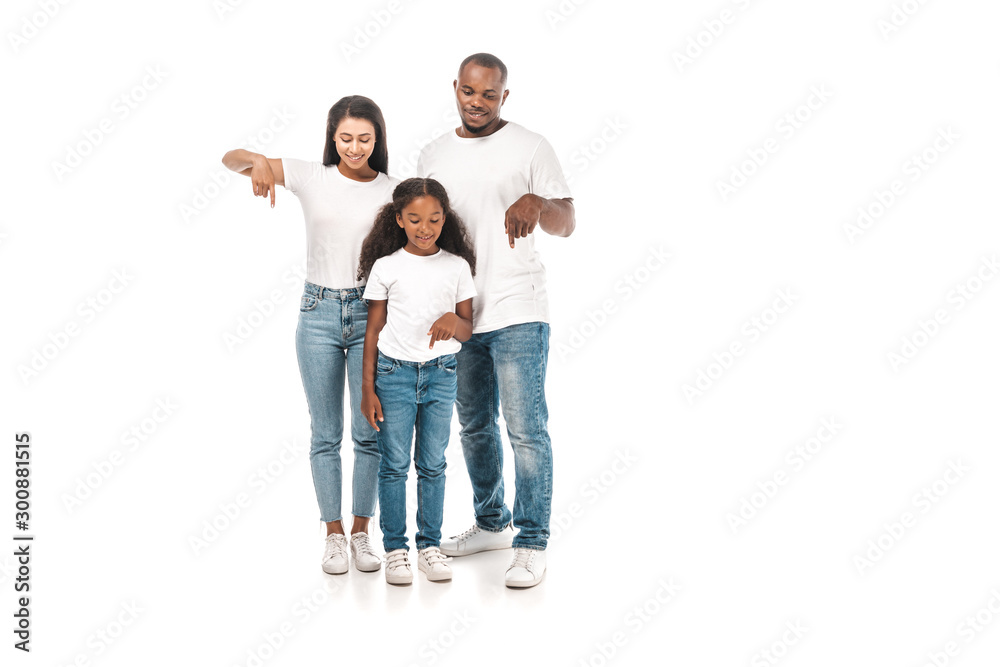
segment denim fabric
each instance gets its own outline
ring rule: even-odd
[[[361,413],[362,354],[367,320],[367,302],[362,299],[363,288],[331,289],[306,282],[300,305],[300,312],[296,335],[296,348],[299,367],[311,417],[311,438],[310,461],[314,486],[320,511],[320,520],[326,522],[341,520],[342,472],[340,450],[344,426],[345,372],[351,401],[351,434],[354,445],[353,498],[353,516],[372,517],[375,511],[379,457],[374,430]]]
[[[445,450],[448,444],[457,384],[456,361],[454,353],[424,362],[400,361],[379,352],[374,389],[381,404],[384,421],[379,423],[377,439],[381,460],[378,475],[378,492],[380,508],[380,524],[385,552],[409,548],[406,533],[406,482],[411,461],[411,445],[415,442],[413,458],[417,476],[417,550],[440,545],[445,486]]]
[[[485,531],[498,532],[511,521],[512,516],[504,501],[503,448],[498,418],[502,410],[515,460],[515,496],[513,508],[513,523],[518,532],[513,541],[514,548],[545,549],[549,535],[552,489],[552,450],[547,428],[548,415],[544,387],[549,347],[549,324],[533,321],[473,335],[457,354],[458,364],[457,409],[460,423],[463,453],[472,484],[476,524]]]

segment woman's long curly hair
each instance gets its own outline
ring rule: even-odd
[[[379,210],[372,228],[362,244],[358,274],[358,280],[366,280],[376,260],[389,255],[404,247],[408,241],[406,233],[397,223],[397,217],[415,199],[422,196],[436,197],[442,207],[445,221],[435,245],[466,260],[474,276],[476,271],[476,261],[474,248],[466,227],[459,215],[451,208],[447,193],[438,181],[428,178],[411,178],[403,181],[394,189],[392,199]]]

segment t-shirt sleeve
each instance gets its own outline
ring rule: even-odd
[[[456,293],[456,304],[467,299],[477,296],[477,291],[475,287],[469,264],[466,260],[460,258],[460,270],[458,283]]]
[[[530,189],[531,193],[547,199],[571,198],[571,194],[559,161],[552,147],[546,139],[542,138],[536,149],[531,161]]]
[[[282,167],[284,175],[284,180],[285,188],[295,194],[300,193],[305,186],[316,176],[317,172],[316,167],[321,166],[320,163],[310,162],[296,159],[282,158]]]
[[[382,272],[384,265],[380,260],[376,260],[369,274],[364,293],[362,298],[369,300],[387,300],[388,296],[388,286]]]

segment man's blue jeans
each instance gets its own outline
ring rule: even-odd
[[[504,502],[503,449],[498,418],[502,409],[515,459],[515,498],[513,508],[513,522],[519,531],[512,542],[515,548],[545,549],[549,535],[552,489],[552,452],[547,427],[548,414],[544,386],[549,347],[549,325],[540,321],[506,327],[498,330],[472,335],[457,354],[458,364],[457,409],[460,423],[463,452],[473,489],[476,524],[485,531],[498,532],[511,521],[512,516]]]
[[[456,359],[453,353],[425,362],[413,362],[394,359],[379,352],[375,381],[375,392],[381,404],[384,421],[378,423],[377,441],[381,458],[378,475],[378,491],[380,510],[380,524],[385,552],[409,548],[406,533],[406,482],[411,462],[411,443],[415,443],[413,456],[417,477],[416,545],[418,550],[440,545],[445,486],[445,450],[449,440],[456,393]]]
[[[364,288],[330,289],[307,282],[301,299],[296,341],[298,362],[311,420],[310,465],[322,522],[341,520],[342,471],[340,451],[344,422],[345,375],[351,398],[351,433],[354,444],[353,496],[353,516],[372,517],[375,511],[379,457],[374,430],[361,413],[362,354],[367,320],[367,302],[360,297]]]

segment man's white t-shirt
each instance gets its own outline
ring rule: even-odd
[[[388,300],[386,323],[379,335],[377,348],[384,354],[395,359],[416,362],[425,362],[447,354],[458,353],[462,344],[454,338],[435,342],[431,349],[429,332],[433,323],[446,313],[454,312],[457,303],[477,295],[469,264],[465,259],[441,249],[429,256],[418,256],[401,248],[394,253],[376,260],[370,273],[363,298],[373,300]]]
[[[379,172],[376,178],[367,182],[354,181],[341,174],[337,166],[326,167],[322,163],[282,158],[285,187],[300,199],[306,225],[307,259],[306,280],[317,285],[335,289],[362,286],[364,282],[356,279],[362,242],[371,229],[378,210],[392,199],[392,192],[399,181]]]
[[[534,234],[542,233],[538,228],[526,238],[515,239],[515,247],[511,250],[504,224],[506,210],[523,195],[529,193],[548,199],[570,198],[571,195],[559,162],[550,144],[540,135],[510,121],[503,127],[487,137],[463,138],[451,131],[427,145],[420,154],[417,170],[419,176],[437,179],[447,191],[452,207],[464,220],[475,244],[477,267],[475,282],[478,295],[474,302],[474,333],[482,333],[525,322],[549,322],[549,315],[544,265],[534,247]]]

